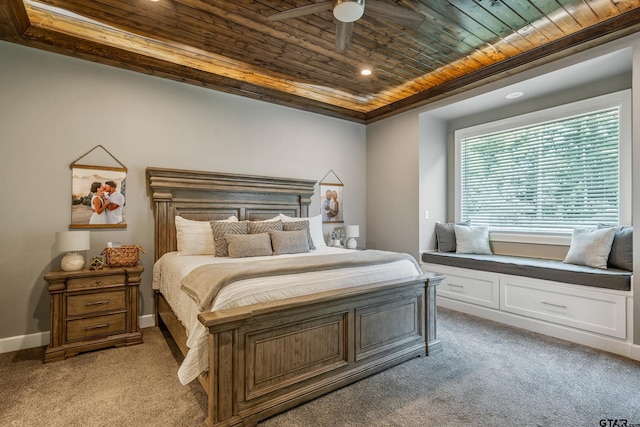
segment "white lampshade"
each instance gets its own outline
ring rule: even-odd
[[[359,237],[359,225],[349,225],[345,227],[345,233],[347,237],[347,238],[352,237]]]
[[[90,250],[90,231],[66,231],[64,232],[56,232],[56,247],[58,251],[68,253],[61,259],[61,268],[65,271],[76,271],[82,269],[85,263],[84,257],[81,255],[74,252],[79,251]]]
[[[348,23],[353,22],[361,18],[364,12],[365,2],[364,0],[334,0],[333,5],[333,14],[335,18],[342,22]]]
[[[62,232],[56,232],[56,246],[59,252],[68,252],[88,250],[90,249],[90,231],[64,231]]]

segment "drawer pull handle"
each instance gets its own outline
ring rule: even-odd
[[[568,307],[563,305],[556,304],[543,301],[541,303],[545,305],[546,305],[550,306],[564,309],[568,309]]]
[[[98,329],[107,328],[109,327],[109,323],[104,324],[91,326],[85,328],[85,331],[93,330],[94,329]]]
[[[450,283],[448,283],[448,286],[453,287],[460,288],[464,288],[464,286],[462,285]]]
[[[110,303],[110,301],[106,300],[105,301],[101,301],[86,303],[86,305],[87,307],[99,305],[105,305]]]

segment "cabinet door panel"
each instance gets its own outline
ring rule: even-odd
[[[505,311],[607,335],[619,338],[626,338],[626,302],[624,296],[613,295],[565,287],[560,284],[548,283],[540,281],[532,281],[518,278],[504,277],[501,280],[502,295],[501,302],[501,309]]]

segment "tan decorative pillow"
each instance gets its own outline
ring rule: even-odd
[[[309,252],[308,235],[306,230],[298,230],[294,231],[272,231],[268,233],[271,235],[271,241],[274,255],[301,253]]]
[[[250,221],[248,224],[248,234],[268,233],[270,231],[283,231],[283,223],[279,219],[276,221]]]
[[[248,223],[245,221],[235,222],[213,221],[211,224],[215,244],[216,256],[219,257],[224,257],[228,256],[228,244],[225,238],[225,235],[230,234],[248,234]]]
[[[324,239],[322,219],[320,214],[315,216],[306,218],[300,217],[291,217],[280,213],[280,217],[283,222],[309,221],[309,226],[310,234],[312,238],[314,248],[317,248],[321,246],[326,246],[326,243]]]
[[[248,234],[244,235],[240,234],[226,234],[224,237],[228,244],[228,251],[229,257],[234,258],[264,256],[272,255],[271,239],[269,233],[260,233],[256,234]]]
[[[309,225],[310,225],[309,221],[305,220],[299,221],[291,221],[283,223],[283,230],[288,231],[305,230],[307,235],[308,247],[310,250],[314,250],[315,248],[314,242],[310,233]]]

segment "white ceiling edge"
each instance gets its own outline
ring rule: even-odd
[[[592,48],[583,52],[528,70],[462,93],[432,104],[421,112],[427,113],[430,118],[447,121],[514,104],[605,79],[630,73],[633,67],[633,54],[632,41],[638,40],[638,33],[616,41]],[[524,96],[514,99],[505,99],[506,95],[513,92],[523,92]]]

